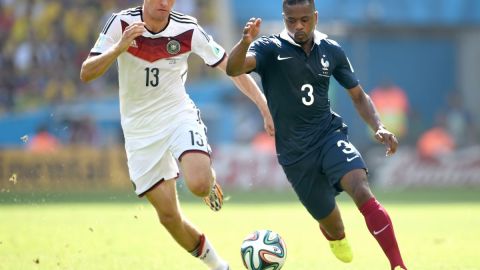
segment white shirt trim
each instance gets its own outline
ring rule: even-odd
[[[292,37],[290,37],[287,30],[285,29],[280,33],[280,37],[293,45],[301,47],[301,45],[295,42]],[[320,44],[322,40],[326,39],[329,36],[325,34],[316,30],[314,30],[314,42],[318,45]]]

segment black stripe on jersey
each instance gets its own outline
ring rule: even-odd
[[[170,12],[176,15],[181,16],[188,16],[186,14],[176,11],[172,10]]]
[[[179,22],[189,23],[197,25],[197,22],[196,21],[186,17],[180,17],[175,15],[171,13],[170,14],[170,18],[171,18]]]
[[[123,14],[121,15],[127,15],[136,16],[141,15],[141,12],[134,11],[134,12],[121,13]]]
[[[139,6],[138,7],[127,9],[120,12],[123,16],[125,14],[129,15],[129,13],[135,13],[142,12],[142,8],[143,7]]]
[[[177,12],[172,10],[170,13],[172,15],[179,19],[182,19],[191,20],[195,22],[197,22],[197,21],[194,17],[181,13]]]
[[[143,11],[140,10],[126,10],[128,11],[124,11],[120,14],[124,15],[128,15],[135,14],[133,15],[139,14]]]
[[[180,13],[175,11],[171,11],[171,15],[177,19],[179,19],[175,21],[191,21],[195,23],[202,34],[205,36],[206,40],[210,42],[210,38],[209,36],[202,28],[198,23],[194,17]]]
[[[172,13],[170,13],[170,18],[175,21],[180,23],[193,24],[197,26],[197,27],[204,36],[208,42],[210,42],[210,38],[201,27],[200,27],[196,21],[192,20],[187,17],[181,18],[181,19],[176,16]]]
[[[125,12],[127,13],[122,13],[119,15],[134,16],[140,16],[143,14],[140,12]]]
[[[113,14],[109,19],[105,25],[102,31],[103,34],[107,34],[106,33],[113,22],[117,15],[115,14]]]
[[[171,15],[170,18],[175,21],[180,23],[191,24],[195,25],[199,26],[198,25],[196,22],[189,20],[185,20],[179,19]]]

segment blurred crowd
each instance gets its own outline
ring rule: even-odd
[[[113,12],[143,4],[141,0],[0,0],[0,116],[9,112],[25,112],[45,105],[60,104],[117,95],[117,73],[113,68],[104,76],[88,84],[81,83],[79,79],[79,70],[105,23]],[[380,84],[369,92],[378,108],[384,122],[402,141],[412,145],[417,145],[422,155],[433,155],[435,151],[447,151],[478,143],[479,127],[475,127],[472,115],[462,103],[462,97],[455,91],[447,98],[449,108],[439,108],[437,120],[431,130],[418,124],[419,115],[411,105],[407,93],[392,82]],[[271,149],[272,141],[261,132],[263,124],[254,106],[246,98],[235,95],[223,101],[230,104],[234,111],[233,116],[227,120],[235,122],[236,131],[233,140],[239,143],[253,142],[262,148]],[[217,37],[218,19],[214,0],[176,0],[175,10],[197,17],[207,32]],[[95,125],[90,118],[86,120],[70,119],[66,125],[71,133],[64,142],[94,142],[99,140],[95,133]],[[191,57],[189,69],[189,81],[216,75],[208,69],[198,57]],[[38,130],[45,130],[41,125]]]
[[[0,44],[1,52],[0,59],[2,67],[1,90],[2,96],[0,100],[2,110],[11,111],[21,111],[36,107],[43,104],[71,101],[79,95],[90,94],[93,90],[79,84],[78,71],[82,61],[87,55],[98,33],[91,29],[99,29],[99,19],[103,17],[105,12],[114,8],[113,1],[94,1],[84,0],[78,1],[14,0],[3,0],[0,7]]]
[[[478,128],[475,124],[472,113],[464,106],[462,94],[456,90],[451,90],[445,99],[447,106],[438,108],[433,125],[425,127],[418,124],[420,115],[415,109],[411,107],[409,99],[404,89],[390,82],[385,82],[370,91],[369,94],[372,100],[375,104],[383,123],[399,138],[401,142],[410,145],[416,145],[419,156],[424,159],[431,160],[435,159],[440,156],[461,149],[473,146],[479,143],[478,136]]]
[[[82,62],[87,56],[105,22],[113,12],[117,12],[125,8],[141,5],[143,1],[119,0],[14,0],[0,0],[0,115],[6,112],[21,112],[44,105],[68,102],[84,98],[116,94],[117,84],[116,73],[111,70],[107,75],[89,84],[81,84],[79,78],[79,70]],[[179,11],[198,16],[203,16],[202,21],[207,24],[213,20],[208,7],[211,1],[207,0],[178,0],[176,6]],[[195,71],[199,69],[193,69],[193,77],[195,77]]]

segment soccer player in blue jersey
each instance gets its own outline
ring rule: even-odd
[[[328,39],[326,35],[315,30],[318,19],[318,14],[315,8],[314,0],[283,0],[283,13],[285,28],[280,34],[255,39],[259,33],[261,19],[253,18],[248,21],[244,29],[242,38],[232,50],[227,65],[227,72],[231,77],[254,71],[260,75],[270,111],[274,119],[276,146],[279,162],[282,166],[288,179],[300,200],[309,212],[319,223],[319,227],[330,244],[331,250],[338,259],[344,262],[352,262],[353,255],[347,240],[343,222],[335,198],[342,190],[350,195],[364,217],[368,228],[379,244],[390,261],[391,269],[407,269],[403,261],[396,239],[392,223],[387,212],[375,198],[369,187],[367,179],[367,168],[360,154],[348,139],[347,127],[340,116],[331,110],[328,94],[330,79],[332,75],[348,92],[359,114],[373,130],[378,141],[385,144],[387,156],[396,153],[398,142],[395,136],[384,127],[370,98],[361,87],[350,63],[343,50],[335,41]]]

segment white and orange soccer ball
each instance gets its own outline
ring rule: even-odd
[[[257,230],[246,237],[243,241],[241,248],[241,255],[244,266],[249,270],[278,270],[282,268],[285,262],[287,254],[286,244],[279,234],[270,230]]]

